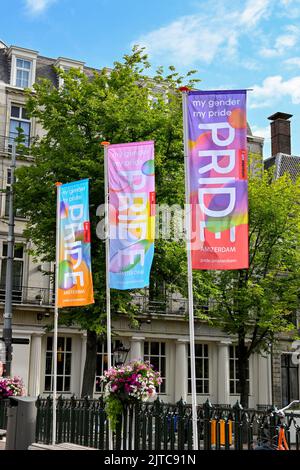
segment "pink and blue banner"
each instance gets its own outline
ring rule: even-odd
[[[109,194],[109,226],[110,254],[109,273],[110,287],[123,290],[127,289],[142,288],[148,286],[150,273],[154,252],[155,214],[154,150],[154,141],[109,145],[107,150]]]
[[[248,267],[248,195],[247,172],[247,131],[246,108],[246,90],[240,91],[188,91],[188,172],[190,188],[189,200],[192,207],[192,230],[191,237],[192,265],[193,269],[216,270],[242,269]]]
[[[79,306],[88,305],[94,303],[91,267],[91,254],[89,208],[89,181],[87,179],[61,185],[58,190],[59,198],[59,219],[57,222],[59,225],[59,248],[58,296],[57,296],[59,308],[74,306]]]

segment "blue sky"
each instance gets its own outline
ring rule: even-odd
[[[10,0],[1,5],[1,18],[0,37],[7,45],[17,45],[36,50],[42,55],[55,58],[59,56],[85,61],[87,65],[94,67],[110,66],[130,50],[133,44],[146,45],[152,65],[175,65],[180,72],[198,69],[197,75],[202,81],[200,87],[205,90],[250,88],[248,95],[248,120],[254,134],[265,137],[264,156],[270,156],[270,137],[268,116],[278,111],[294,114],[291,120],[292,140],[292,154],[300,154],[300,0],[117,0]]]

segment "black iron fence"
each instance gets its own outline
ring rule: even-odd
[[[119,424],[113,435],[113,443],[114,449],[141,450],[189,450],[193,449],[192,424],[192,413],[191,406],[181,401],[176,404],[165,404],[158,399],[152,403],[139,403],[126,405]],[[261,443],[273,441],[274,446],[278,433],[279,419],[275,412],[276,408],[258,407],[254,409],[243,409],[238,402],[232,407],[228,405],[212,405],[208,401],[203,405],[198,405],[198,448],[206,450],[251,450]],[[57,402],[57,422],[56,443],[68,442],[104,450],[108,450],[109,425],[104,408],[104,403],[102,397],[98,399],[78,399],[74,396],[68,398],[59,398]],[[47,444],[52,443],[52,396],[47,398],[38,398],[36,404],[37,408],[36,441]],[[285,427],[287,440],[290,449],[300,450],[300,428],[299,424],[300,416],[290,413],[287,417]],[[0,400],[0,429],[6,429],[7,423],[6,411],[10,400]]]
[[[126,405],[120,422],[113,434],[113,441],[114,449],[159,450],[188,450],[193,448],[192,427],[192,413],[191,406],[181,401],[176,404],[165,404],[158,399],[152,403],[139,403]],[[276,437],[279,421],[273,409],[243,409],[238,402],[234,407],[227,405],[212,405],[207,401],[204,405],[198,406],[198,449],[210,450],[214,449],[251,450],[258,444]],[[57,404],[57,443],[70,442],[100,449],[108,449],[109,424],[104,409],[103,399],[78,399],[73,398],[59,398]],[[37,399],[37,415],[36,442],[52,443],[52,397]],[[300,450],[300,428],[296,421],[296,417],[291,413],[287,418],[287,422],[285,426],[287,439],[290,448]]]

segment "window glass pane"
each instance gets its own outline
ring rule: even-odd
[[[52,389],[51,384],[51,376],[46,376],[45,379],[45,391],[50,391]]]
[[[235,393],[235,385],[234,381],[230,381],[230,393],[233,394]]]
[[[97,353],[96,366],[96,376],[99,376],[103,375],[102,359],[102,355],[98,354]]]
[[[58,350],[63,351],[64,349],[64,342],[65,338],[63,337],[58,337],[57,342],[57,346]]]
[[[209,376],[208,361],[206,358],[204,361],[204,377],[208,377]]]
[[[203,393],[208,394],[209,392],[209,381],[205,380],[204,383],[204,388]]]
[[[66,353],[65,358],[65,373],[66,375],[70,375],[71,373],[71,355],[70,353]]]
[[[57,373],[63,375],[64,371],[64,354],[59,352],[58,351],[57,358]]]
[[[158,371],[159,369],[159,358],[157,357],[151,357],[150,360],[151,363],[154,369],[154,370]]]
[[[22,119],[24,119],[29,120],[28,114],[27,113],[26,108],[22,107]]]
[[[2,254],[5,258],[7,255],[7,251],[8,245],[5,243],[3,243]]]
[[[15,244],[14,251],[14,258],[16,258],[23,259],[23,255],[24,247],[22,244]]]
[[[162,357],[160,363],[161,361],[160,366],[160,372],[162,377],[165,377],[166,373],[165,362],[165,357]]]
[[[72,379],[68,376],[66,377],[65,378],[65,384],[64,391],[70,391],[70,379]]]
[[[23,261],[18,260],[14,260],[13,263],[13,289],[16,290],[20,290],[22,289],[23,271]]]
[[[63,378],[62,376],[58,376],[57,379],[57,391],[61,391],[60,392],[64,391],[63,386]]]
[[[47,352],[46,355],[46,365],[45,370],[46,374],[51,374],[52,372],[52,354],[51,352]]]
[[[159,355],[159,343],[157,342],[151,342],[151,355]]]
[[[24,63],[23,59],[17,58],[16,61],[16,65],[18,68],[22,68],[23,66],[23,61]]]
[[[20,108],[21,107],[17,106],[12,105],[11,108],[11,116],[17,118],[21,117],[20,116]]]
[[[72,338],[68,337],[66,340],[66,351],[71,351],[72,349]]]
[[[149,353],[149,342],[145,342],[144,345],[144,355],[148,355]]]
[[[161,355],[165,355],[165,343],[160,343],[161,347]]]
[[[204,356],[207,357],[208,357],[208,346],[206,343],[204,346]]]
[[[47,349],[48,351],[52,351],[52,347],[53,339],[52,337],[47,337]]]
[[[196,376],[197,378],[201,378],[203,377],[202,360],[200,359],[196,359],[195,364],[196,372]]]

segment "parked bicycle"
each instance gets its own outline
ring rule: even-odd
[[[300,400],[295,400],[283,408],[278,410],[274,412],[279,419],[279,424],[277,427],[277,431],[275,435],[270,437],[271,430],[271,426],[263,430],[264,436],[260,438],[260,442],[258,446],[256,446],[254,450],[290,450],[289,447],[286,436],[286,427],[285,420],[286,416],[285,411],[289,409],[293,406],[297,404],[298,405],[300,404]]]

